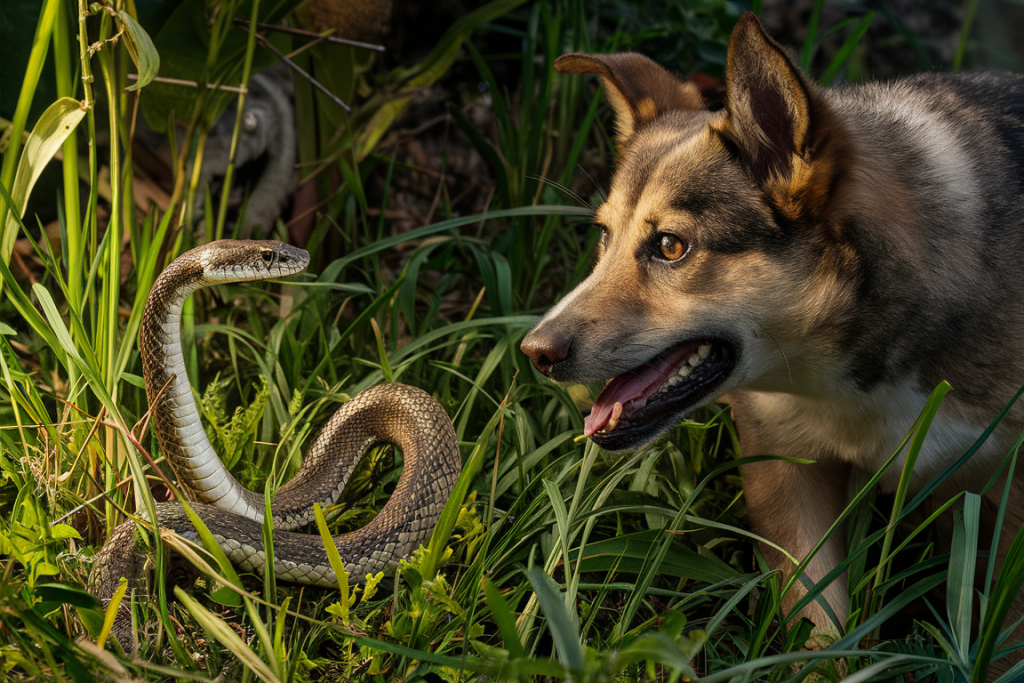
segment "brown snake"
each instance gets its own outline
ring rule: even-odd
[[[313,504],[326,508],[337,500],[362,456],[374,444],[389,443],[402,450],[404,469],[391,499],[366,527],[334,539],[347,572],[354,581],[395,565],[422,543],[426,542],[453,488],[462,464],[451,420],[437,401],[424,391],[401,384],[385,384],[365,390],[338,409],[317,437],[294,478],[277,491],[272,502],[274,533],[274,569],[278,578],[322,586],[338,586],[320,535],[290,531],[314,521]],[[308,252],[279,242],[222,240],[193,249],[172,262],[157,279],[147,300],[139,339],[147,394],[160,447],[182,485],[198,502],[191,504],[230,560],[242,570],[264,572],[263,527],[264,495],[242,488],[215,454],[202,425],[185,370],[180,339],[180,316],[183,303],[195,290],[218,283],[250,281],[286,276],[303,270],[309,263]],[[130,520],[116,528],[96,558],[89,589],[101,599],[109,600],[123,575],[133,584],[139,582],[145,557],[139,524]],[[174,531],[191,541],[199,537],[179,503],[158,503],[156,526]],[[123,607],[113,634],[124,647],[131,642],[129,611]]]

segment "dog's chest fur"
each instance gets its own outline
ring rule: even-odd
[[[869,392],[809,397],[788,393],[745,391],[735,391],[722,398],[739,412],[741,426],[759,433],[748,435],[760,444],[759,452],[815,460],[841,460],[864,472],[873,473],[880,469],[905,438],[927,402],[928,394],[919,389],[916,382],[880,385]],[[987,424],[977,424],[965,417],[948,396],[931,423],[916,462],[911,481],[911,490],[916,490],[939,475],[945,468],[970,449],[985,430]],[[967,472],[991,472],[1012,444],[1008,440],[1014,430],[1007,424],[996,430],[972,458],[972,467],[962,469],[947,484],[958,490],[976,487],[987,483]],[[880,481],[882,491],[891,492],[898,485],[910,443]]]

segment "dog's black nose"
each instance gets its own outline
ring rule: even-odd
[[[572,339],[571,335],[552,329],[550,325],[542,325],[529,333],[521,344],[521,350],[528,356],[539,371],[548,376],[553,365],[564,360],[567,356]]]

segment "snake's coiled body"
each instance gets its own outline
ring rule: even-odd
[[[278,490],[272,502],[275,572],[282,579],[323,586],[338,585],[319,535],[290,532],[313,521],[313,504],[325,507],[336,502],[363,454],[374,444],[389,443],[403,451],[404,470],[390,501],[366,527],[334,539],[351,579],[361,582],[367,575],[393,566],[427,540],[453,488],[461,466],[456,437],[448,415],[428,393],[402,384],[379,385],[360,393],[336,412],[314,441],[297,475]],[[203,428],[186,375],[180,342],[180,314],[183,303],[194,290],[220,282],[256,280],[286,275],[303,270],[309,261],[306,252],[281,243],[225,240],[200,247],[180,256],[160,275],[148,298],[139,340],[147,391],[160,447],[182,485],[199,501],[192,505],[230,560],[243,570],[264,572],[263,527],[264,496],[241,487],[216,456]],[[98,555],[90,581],[92,593],[109,600],[122,576],[136,583],[142,573],[137,523],[130,521],[118,527]],[[158,504],[156,526],[172,530],[193,541],[199,537],[179,503]],[[115,625],[114,635],[125,646],[130,622]]]

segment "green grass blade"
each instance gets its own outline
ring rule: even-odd
[[[914,585],[903,590],[894,599],[879,610],[866,621],[834,643],[830,650],[843,650],[856,645],[864,637],[890,618],[901,611],[914,600],[926,594],[943,583],[946,579],[945,575],[939,574],[922,580]]]
[[[184,590],[176,585],[174,592],[178,599],[192,615],[208,634],[226,648],[266,683],[280,683],[280,679],[273,672],[239,636],[229,624],[219,617],[210,612],[187,594]]]
[[[967,0],[965,6],[960,38],[953,62],[953,70],[956,71],[960,69],[963,63],[966,53],[971,31],[979,2],[976,0]]]
[[[1015,394],[965,454],[956,461],[944,469],[942,473],[919,491],[910,504],[906,506],[903,514],[905,515],[919,506],[943,483],[949,479],[956,471],[970,460],[984,444],[1016,402],[1024,393],[1024,384]]]
[[[560,661],[572,671],[582,671],[584,664],[584,653],[575,619],[570,614],[557,584],[539,567],[535,566],[527,569],[526,574],[536,594],[541,608],[546,618]]]
[[[342,622],[345,626],[349,626],[349,576],[341,559],[333,538],[330,532],[320,504],[316,502],[314,509],[317,527],[319,533],[338,583],[340,594],[340,603],[342,614]]]
[[[386,238],[373,243],[331,263],[317,280],[323,282],[332,282],[337,280],[342,270],[349,265],[368,256],[393,247],[405,242],[416,240],[459,227],[480,223],[481,221],[534,216],[556,215],[564,217],[590,217],[593,212],[588,208],[584,209],[568,206],[528,206],[454,218]]]
[[[838,73],[846,64],[854,50],[868,30],[877,12],[871,11],[863,17],[844,43],[825,71],[820,80],[823,85],[831,85]]]
[[[513,617],[508,605],[501,593],[491,580],[485,577],[482,582],[487,604],[491,611],[503,640],[505,647],[513,658],[526,657],[526,652],[518,636]]]
[[[178,497],[185,512],[199,536],[205,548],[216,561],[222,575],[236,587],[241,589],[243,585],[231,562],[213,536],[209,529],[190,504]],[[241,604],[237,597],[233,600],[224,604],[237,605]],[[233,591],[227,594],[236,595]]]
[[[568,513],[565,506],[565,502],[557,485],[551,481],[546,479],[542,481],[545,491],[550,502],[554,513],[559,541],[562,552],[562,562],[566,572],[568,574],[570,566],[569,559],[569,544]]]
[[[981,624],[976,663],[971,679],[972,683],[983,683],[986,679],[996,644],[999,638],[1002,625],[1012,605],[1014,599],[1024,587],[1024,527],[1020,527],[1005,558],[1000,574],[990,592],[983,620]]]
[[[808,22],[804,44],[801,51],[800,60],[800,66],[806,72],[810,71],[812,63],[818,35],[818,29],[825,0],[815,0],[815,4]]]
[[[882,558],[891,558],[890,550],[911,482],[913,470],[930,426],[945,396],[953,387],[943,380],[930,395],[917,421],[898,485],[889,524],[882,544]],[[875,573],[875,590],[888,577],[888,565],[884,565]],[[875,592],[864,615],[869,615],[874,608]]]
[[[947,609],[954,640],[962,660],[966,660],[970,645],[970,636],[973,601],[975,568],[977,553],[981,498],[972,492],[965,495],[963,508],[954,512],[954,520],[947,589]]]
[[[709,636],[715,633],[720,624],[725,620],[742,599],[748,595],[757,585],[770,576],[771,572],[758,575],[751,579],[738,590],[718,611],[712,618],[704,629]]]
[[[1024,662],[1018,662],[1005,673],[997,679],[996,679],[994,683],[1017,683],[1024,678]]]
[[[122,577],[105,611],[103,625],[99,634],[96,642],[99,647],[104,647],[111,631],[119,609],[128,587],[128,582],[126,578]]]

